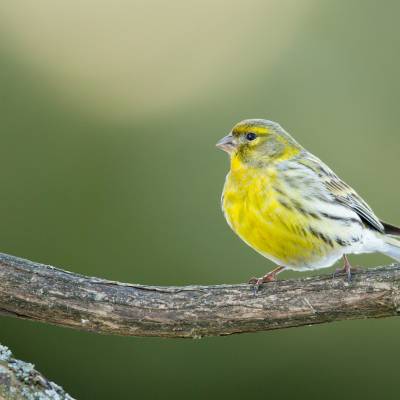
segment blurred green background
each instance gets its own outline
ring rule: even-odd
[[[400,71],[398,1],[281,1],[275,0],[221,1],[145,0],[120,1],[18,2],[5,0],[0,3],[0,186],[1,251],[86,274],[123,281],[164,285],[235,283],[266,272],[272,265],[241,242],[229,229],[220,210],[220,195],[229,159],[213,145],[240,119],[256,117],[276,120],[352,185],[366,198],[381,218],[400,225],[398,180]],[[354,321],[273,332],[192,341],[101,336],[24,321],[1,318],[0,342],[11,347],[18,357],[35,363],[39,369],[78,399],[172,398],[176,399],[267,398],[398,398],[399,338],[400,319]],[[381,255],[353,258],[353,263],[371,266],[389,262]],[[282,279],[302,276],[295,273],[283,273]]]

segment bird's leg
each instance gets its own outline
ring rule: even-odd
[[[279,266],[274,269],[262,277],[260,278],[256,278],[254,277],[249,280],[250,285],[251,284],[253,284],[257,287],[259,287],[261,284],[273,281],[277,280],[276,279],[276,275],[280,273],[285,268],[281,266]]]
[[[352,272],[351,274],[352,267],[347,257],[347,255],[343,255],[344,264],[343,268],[337,269],[336,270],[333,275],[334,278],[336,275],[337,274],[345,273],[347,274],[348,282],[350,282],[352,278]]]

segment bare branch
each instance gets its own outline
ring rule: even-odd
[[[249,284],[208,286],[162,287],[121,283],[83,276],[0,253],[0,313],[6,315],[99,333],[138,336],[179,337],[197,337],[261,331],[350,319],[398,316],[400,311],[400,265],[365,270],[355,274],[352,282],[348,283],[346,277],[340,276],[334,279],[329,275],[303,279],[272,282],[262,286],[255,296]]]

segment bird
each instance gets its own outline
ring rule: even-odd
[[[226,177],[221,199],[222,210],[229,226],[249,246],[275,264],[276,268],[259,278],[251,278],[249,282],[258,287],[264,283],[276,280],[276,276],[284,270],[306,271],[330,267],[343,257],[344,267],[334,273],[345,273],[350,283],[352,276],[352,267],[348,259],[348,254],[356,254],[380,252],[400,262],[400,228],[380,220],[369,206],[354,189],[342,180],[322,161],[302,146],[276,122],[264,119],[246,119],[236,124],[226,137],[217,142],[216,146],[230,155],[230,169]]]

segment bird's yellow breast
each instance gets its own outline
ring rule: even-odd
[[[307,217],[296,211],[285,207],[280,200],[281,196],[277,169],[273,166],[267,167],[249,167],[232,158],[231,170],[227,177],[223,191],[222,206],[225,216],[230,226],[246,243],[265,256],[282,265],[294,267],[302,266],[311,260],[320,257],[324,251],[318,238],[310,233]]]

